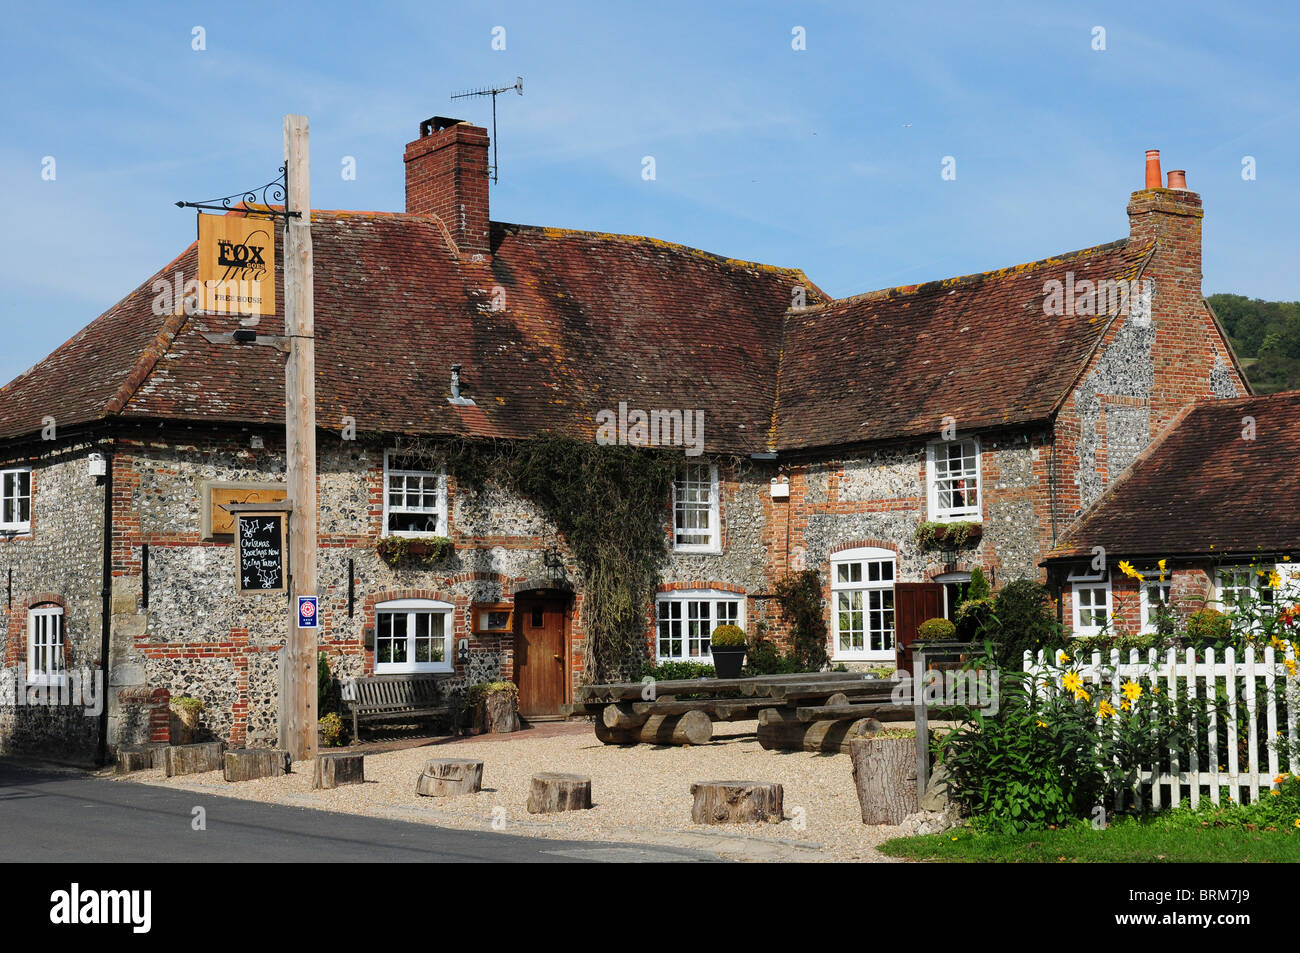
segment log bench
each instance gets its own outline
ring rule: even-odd
[[[316,757],[314,765],[312,789],[332,789],[345,784],[364,784],[364,758],[362,754],[340,753],[321,754]]]
[[[360,741],[359,729],[360,723],[414,721],[447,716],[452,713],[452,708],[442,696],[440,682],[452,675],[421,673],[417,674],[385,674],[344,680],[342,700],[351,716],[354,740]]]
[[[416,792],[420,796],[443,797],[481,792],[484,762],[479,760],[442,758],[427,760],[417,781]]]
[[[228,782],[237,782],[284,775],[289,769],[290,759],[287,752],[278,749],[260,748],[228,749],[224,754],[224,779]]]

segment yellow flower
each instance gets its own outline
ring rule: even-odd
[[[1281,576],[1275,571],[1269,572],[1268,583],[1269,587],[1276,589],[1281,587],[1282,583]]]
[[[1158,569],[1163,573],[1166,569],[1167,565],[1167,559],[1162,559],[1157,562]]]
[[[1080,691],[1083,683],[1082,678],[1077,672],[1069,672],[1062,678],[1062,686],[1068,691],[1076,693]]]
[[[1300,828],[1300,818],[1297,818],[1294,823],[1294,827]]]
[[[1123,574],[1132,578],[1139,579],[1141,578],[1141,574],[1135,570],[1131,563],[1127,561],[1120,561],[1119,566],[1120,569]]]
[[[1090,701],[1090,694],[1081,688],[1074,693],[1075,700],[1080,701]]]
[[[1142,695],[1143,690],[1140,684],[1132,681],[1127,681],[1122,686],[1122,693],[1130,702],[1135,701]]]
[[[1046,723],[1038,719],[1037,723],[1037,727],[1043,728],[1047,727]]]
[[[1294,677],[1297,673],[1297,664],[1295,660],[1291,659],[1285,659],[1284,664],[1289,675]]]
[[[1112,704],[1107,700],[1103,699],[1099,705],[1098,712],[1098,716],[1102,718],[1113,716],[1115,714],[1115,710]]]
[[[1127,700],[1121,700],[1121,710],[1125,711],[1129,711],[1131,707],[1131,703]]]
[[[1286,774],[1280,774],[1273,779],[1273,783],[1277,784],[1281,784],[1286,778]]]

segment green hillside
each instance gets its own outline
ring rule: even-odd
[[[1231,294],[1215,294],[1206,298],[1222,323],[1254,389],[1261,394],[1300,388],[1300,302],[1272,302]]]

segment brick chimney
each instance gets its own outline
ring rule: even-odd
[[[1197,193],[1187,190],[1185,171],[1170,172],[1170,188],[1161,187],[1159,153],[1154,150],[1147,153],[1146,188],[1133,192],[1127,208],[1130,224],[1130,240],[1144,246],[1154,242],[1156,247],[1142,275],[1152,282],[1151,316],[1155,331],[1152,347],[1153,377],[1150,395],[1152,433],[1156,433],[1192,400],[1214,395],[1209,374],[1215,360],[1210,350],[1217,337],[1202,298],[1202,199]]]
[[[406,211],[411,214],[436,215],[445,224],[462,255],[490,254],[488,150],[489,139],[486,129],[455,119],[434,117],[420,124],[420,137],[407,145],[404,157],[406,172]]]

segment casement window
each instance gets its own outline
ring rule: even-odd
[[[376,608],[375,657],[374,674],[434,672],[453,672],[452,620],[453,607],[450,603],[428,600],[397,600],[378,604]]]
[[[436,536],[447,536],[447,486],[445,472],[411,468],[408,462],[390,452],[385,454],[385,481],[383,535]]]
[[[1111,585],[1108,577],[1104,578],[1072,573],[1070,577],[1073,599],[1073,635],[1086,637],[1100,634],[1109,624],[1112,614]]]
[[[30,609],[28,613],[28,638],[27,677],[30,682],[53,684],[61,683],[66,673],[64,611],[60,606],[41,606]]]
[[[711,634],[716,627],[726,624],[744,627],[743,598],[737,594],[710,590],[689,590],[659,594],[656,603],[657,657],[659,661],[691,661],[711,664]]]
[[[862,547],[833,554],[831,558],[832,619],[835,659],[878,660],[893,658],[896,634],[895,604],[896,554],[891,550],[875,547]]]
[[[1216,578],[1221,611],[1229,612],[1241,606],[1253,603],[1271,607],[1274,601],[1275,590],[1268,584],[1270,575],[1276,568],[1272,563],[1260,566],[1248,566],[1242,565],[1217,567]]]
[[[31,469],[0,470],[0,531],[21,532],[29,532],[31,527]]]
[[[719,552],[721,548],[720,534],[718,469],[716,464],[686,464],[678,472],[673,485],[673,537],[675,550],[685,552]]]
[[[930,519],[934,521],[977,521],[981,519],[981,489],[979,440],[973,437],[960,440],[930,443],[927,448],[927,488]]]
[[[1171,579],[1170,574],[1165,573],[1162,581],[1159,570],[1144,572],[1140,584],[1140,599],[1141,633],[1146,634],[1154,634],[1158,632],[1158,621],[1160,614],[1168,610],[1170,605]]]

